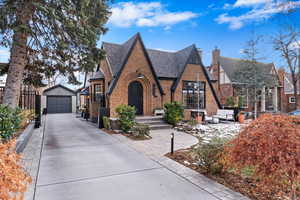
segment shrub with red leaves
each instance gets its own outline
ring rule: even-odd
[[[15,144],[16,142],[14,140],[9,142],[0,144],[0,199],[3,200],[22,200],[28,184],[29,183],[31,182],[31,178],[26,174],[24,170],[20,164],[20,155],[18,155],[15,151]]]
[[[253,166],[255,169],[254,176],[260,178],[266,187],[270,184],[287,184],[291,191],[291,199],[296,200],[296,185],[300,180],[300,119],[294,117],[282,115],[268,115],[270,114],[262,116],[243,129],[235,139],[233,139],[225,149],[224,159],[227,166],[229,167],[233,167],[240,170],[248,166]]]

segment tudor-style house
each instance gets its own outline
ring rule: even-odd
[[[219,99],[222,106],[226,107],[227,100],[231,97],[236,100],[238,96],[242,97],[243,102],[241,103],[244,110],[247,111],[253,111],[253,104],[250,103],[249,96],[249,91],[245,88],[241,87],[241,83],[236,83],[232,80],[236,69],[240,66],[242,61],[241,59],[231,58],[221,56],[221,51],[217,48],[212,51],[212,65],[208,68],[212,76],[212,78],[215,82],[214,87]],[[275,81],[273,86],[269,88],[263,88],[260,97],[258,104],[258,112],[275,112],[280,111],[281,106],[280,103],[281,98],[280,96],[282,88],[277,71],[273,63],[259,63],[261,68],[263,68],[265,72],[275,77]]]
[[[296,99],[294,93],[294,87],[292,83],[292,77],[290,73],[285,72],[285,70],[281,68],[281,69],[278,70],[278,73],[280,77],[281,82],[283,86],[283,89],[281,93],[282,111],[283,112],[290,112],[295,110],[296,108]],[[298,102],[300,99],[300,82],[298,82],[297,91]]]
[[[123,44],[115,44],[103,42],[102,47],[106,53],[106,57],[97,68],[94,73],[90,74],[88,91],[85,90],[88,100],[87,106],[89,107],[90,117],[93,121],[97,120],[100,107],[108,108],[111,117],[117,117],[116,108],[121,104],[136,106],[137,115],[148,116],[153,115],[155,109],[162,109],[165,103],[176,101],[183,103],[185,110],[184,114],[186,119],[191,118],[192,112],[198,109],[205,110],[208,115],[215,114],[220,105],[210,80],[208,72],[202,63],[200,54],[195,45],[193,45],[176,52],[169,52],[150,49],[146,49],[139,32]]]

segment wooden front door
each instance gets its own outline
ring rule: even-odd
[[[130,83],[128,87],[128,105],[133,106],[136,108],[136,114],[139,115],[143,115],[143,87],[141,83],[137,81],[134,81]]]

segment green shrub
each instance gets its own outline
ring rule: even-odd
[[[103,119],[103,125],[105,129],[110,130],[111,129],[110,120],[108,117],[104,116]]]
[[[226,98],[226,100],[225,105],[229,107],[234,107],[235,104],[234,99],[232,96],[230,96]]]
[[[19,108],[15,109],[13,109],[9,107],[4,105],[0,105],[0,140],[9,140],[15,132],[20,126],[22,119],[21,115],[21,111]]]
[[[133,136],[138,137],[145,137],[150,136],[150,127],[148,125],[144,124],[137,124],[133,127],[132,132]]]
[[[118,113],[119,123],[120,121],[120,126],[121,130],[125,132],[126,133],[131,129],[132,129],[135,124],[135,120],[134,122],[136,112],[135,107],[126,105],[121,105],[116,108],[116,112]]]
[[[174,102],[170,103],[166,103],[164,106],[165,112],[164,118],[166,122],[175,126],[176,124],[182,120],[184,115],[183,116],[184,109],[182,105],[178,102]]]
[[[198,123],[196,119],[192,119],[188,121],[188,124],[191,126],[196,126]]]
[[[214,174],[220,173],[222,171],[223,167],[223,166],[220,161],[222,152],[223,152],[225,144],[225,140],[218,137],[213,137],[209,143],[202,143],[197,146],[194,150],[193,153],[196,158],[199,162],[199,165],[204,168],[207,172]]]

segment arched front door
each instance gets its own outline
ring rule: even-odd
[[[128,105],[133,106],[136,108],[136,114],[139,115],[143,115],[143,87],[141,83],[137,81],[134,81],[130,83],[128,87]]]

